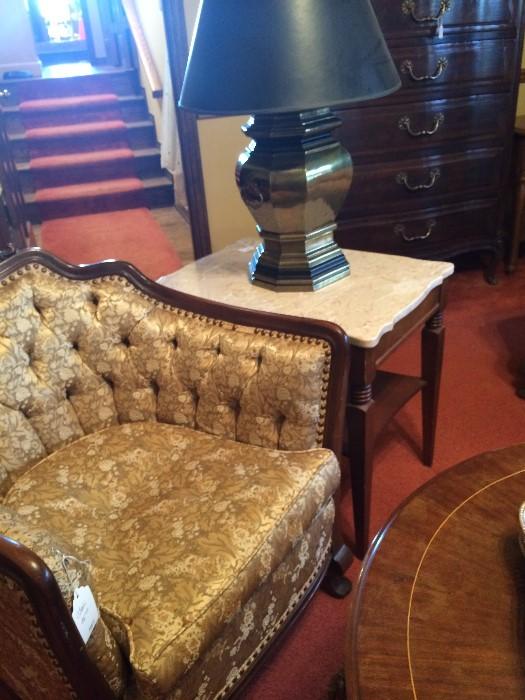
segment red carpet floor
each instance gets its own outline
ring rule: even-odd
[[[508,278],[502,274],[499,286],[491,287],[485,283],[479,270],[459,272],[450,280],[448,306],[445,317],[447,331],[435,462],[430,470],[420,463],[421,426],[419,397],[415,398],[404,407],[384,433],[377,446],[374,468],[372,523],[374,531],[382,526],[399,503],[415,489],[437,473],[477,453],[525,441],[525,401],[515,397],[515,386],[520,370],[525,370],[525,260],[522,259],[517,272]],[[343,667],[345,627],[351,596],[341,602],[319,591],[304,614],[286,637],[278,651],[270,657],[252,681],[243,696],[247,700],[326,700],[331,679]],[[390,357],[384,367],[413,374],[419,360],[419,338],[413,337]],[[349,572],[355,581],[360,565],[356,561]],[[351,523],[350,498],[342,505]],[[487,572],[488,586],[491,572]]]
[[[167,239],[163,231],[149,210],[143,208],[120,211],[114,211],[83,216],[74,216],[46,221],[42,224],[41,235],[41,247],[67,261],[75,264],[95,262],[106,259],[121,259],[132,263],[144,274],[153,279],[177,270],[181,265],[180,258]]]

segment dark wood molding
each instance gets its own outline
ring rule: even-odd
[[[170,68],[177,119],[177,124],[180,143],[183,170],[195,258],[203,257],[211,252],[211,245],[201,157],[196,116],[188,111],[179,109],[177,105],[181,91],[188,53],[188,40],[186,28],[183,0],[162,0]]]
[[[39,628],[53,653],[58,660],[60,667],[79,700],[114,700],[114,695],[98,668],[89,657],[84,644],[52,573],[45,563],[29,549],[10,538],[0,535],[0,573],[14,582],[23,589],[29,600]],[[18,660],[14,660],[16,668]]]

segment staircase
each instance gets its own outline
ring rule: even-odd
[[[135,70],[115,69],[94,74],[63,78],[45,78],[0,82],[0,89],[7,89],[10,94],[4,101],[3,114],[11,150],[19,176],[29,218],[32,222],[141,207],[152,208],[170,206],[174,200],[172,179],[161,169],[160,154],[152,121]]]

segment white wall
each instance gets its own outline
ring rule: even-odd
[[[144,90],[148,105],[148,109],[154,120],[158,140],[161,146],[161,162],[172,174],[174,180],[176,201],[179,208],[187,209],[187,204],[178,136],[175,111],[171,87],[164,19],[161,0],[135,0],[135,5],[145,40],[160,78],[165,96],[158,98],[153,97],[143,67],[139,66],[140,80]]]
[[[37,55],[28,13],[24,0],[0,0],[0,79],[6,71],[17,70],[26,70],[37,76],[41,76],[41,65]]]
[[[248,117],[233,117],[200,119],[198,123],[199,137],[212,250],[216,251],[242,237],[257,237],[255,222],[241,199],[234,177],[235,166],[239,154],[249,142],[241,131],[241,126]],[[199,0],[184,0],[188,33],[190,41],[199,5]]]

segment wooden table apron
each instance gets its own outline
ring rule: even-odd
[[[477,456],[437,476],[406,501],[376,538],[363,565],[355,595],[347,639],[346,660],[347,694],[353,700],[516,700],[525,698],[525,618],[525,561],[518,544],[518,509],[525,496],[525,444]]]

